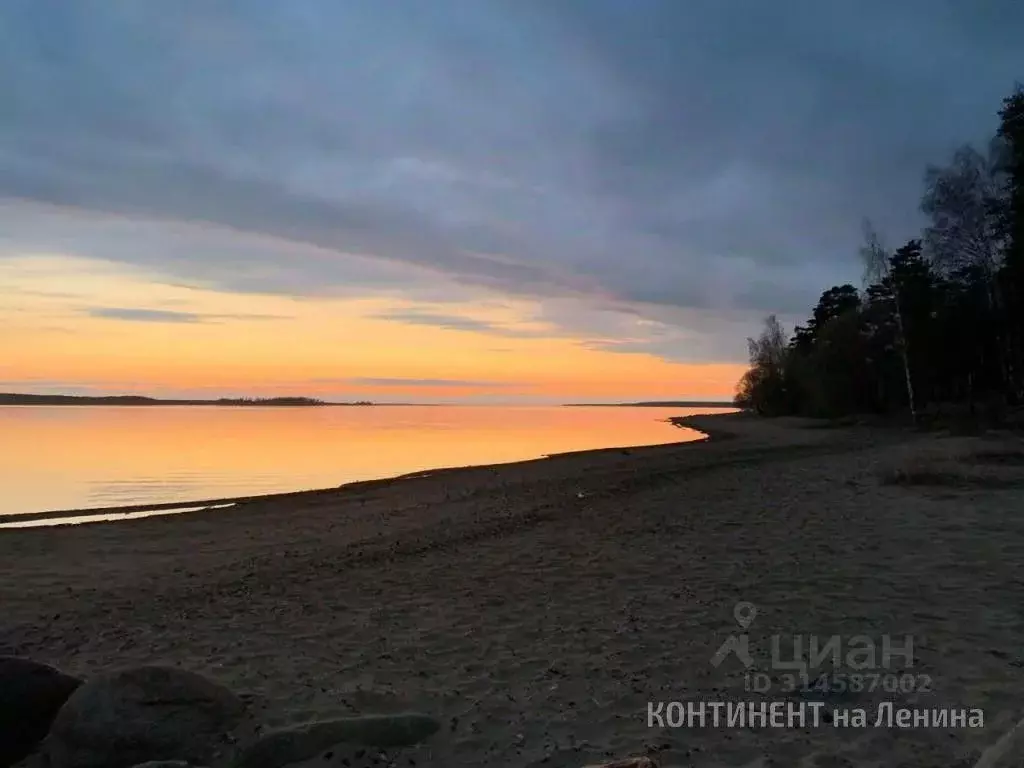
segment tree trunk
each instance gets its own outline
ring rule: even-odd
[[[898,287],[892,286],[892,293],[896,311],[897,328],[899,336],[901,356],[903,365],[905,382],[912,422],[917,424],[917,415],[912,375],[910,366],[907,341],[901,308],[898,296]]]

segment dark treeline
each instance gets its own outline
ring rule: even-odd
[[[921,207],[929,222],[919,237],[890,252],[866,221],[862,255],[866,272],[863,291],[850,284],[831,287],[822,294],[808,321],[788,337],[774,316],[768,318],[759,339],[749,339],[751,367],[738,384],[736,404],[767,415],[794,414],[837,416],[848,414],[909,412],[915,418],[953,405],[974,414],[977,407],[990,412],[1024,404],[1024,87],[1018,85],[1001,106],[999,129],[984,152],[967,145],[956,151],[948,165],[927,168]]]
[[[305,397],[272,397],[270,398],[221,398],[215,401],[215,404],[221,405],[242,406],[246,405],[267,406],[307,406],[326,405],[325,401],[313,398]]]

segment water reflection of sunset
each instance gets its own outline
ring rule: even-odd
[[[516,461],[558,452],[681,441],[698,437],[698,433],[673,427],[664,420],[694,409],[440,406],[288,408],[158,407],[74,407],[0,407],[0,429],[4,434],[0,473],[6,493],[0,514],[229,497],[310,488],[329,487],[358,480],[387,477],[430,468]]]

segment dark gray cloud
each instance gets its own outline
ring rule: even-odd
[[[486,388],[496,387],[500,388],[521,387],[521,384],[506,382],[474,380],[426,378],[399,378],[377,377],[356,377],[344,379],[315,379],[315,383],[339,383],[377,387],[401,387],[408,386],[412,387],[437,388],[471,387]]]
[[[914,234],[923,166],[946,157],[960,141],[983,141],[993,129],[1000,100],[1024,73],[1024,4],[1011,0],[972,5],[950,0],[791,2],[688,0],[444,0],[413,5],[392,0],[257,0],[163,4],[78,0],[7,0],[0,11],[0,82],[5,116],[0,126],[0,196],[135,217],[198,221],[318,246],[317,258],[274,255],[273,249],[168,252],[153,241],[103,248],[109,258],[163,268],[177,279],[232,290],[308,295],[358,289],[330,256],[341,251],[445,274],[465,284],[545,298],[573,296],[632,307],[645,316],[651,307],[701,311],[803,312],[828,283],[856,279],[860,218],[868,214],[892,241]],[[54,246],[49,229],[18,233],[14,246]],[[402,283],[391,271],[382,286],[367,276],[365,285],[384,289]],[[78,250],[97,249],[79,237]]]
[[[236,313],[222,314],[200,313],[143,308],[101,307],[90,307],[83,311],[92,317],[140,322],[169,323],[198,323],[215,322],[225,320],[268,320],[287,319],[283,316],[253,313]]]

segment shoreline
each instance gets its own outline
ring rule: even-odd
[[[109,407],[201,407],[212,406],[232,408],[251,408],[364,407],[368,406],[385,407],[499,407],[507,408],[556,407],[602,407],[715,408],[734,408],[732,401],[650,401],[607,403],[558,403],[548,404],[514,403],[481,404],[473,403],[434,403],[371,401],[323,401],[312,398],[300,397],[189,399],[165,399],[134,395],[88,396],[60,395],[40,395],[24,393],[0,393],[0,407],[41,407],[64,406]],[[307,402],[285,402],[297,400]]]
[[[827,429],[799,419],[762,420],[743,413],[686,418],[687,425],[711,436],[704,440],[620,451],[611,449],[503,465],[445,470],[403,480],[369,481],[356,491],[335,490],[255,500],[228,510],[145,518],[127,524],[5,530],[0,537],[0,558],[13,578],[0,580],[0,655],[26,656],[84,678],[118,667],[161,663],[192,670],[251,696],[266,727],[363,713],[424,712],[447,724],[436,741],[402,756],[400,764],[572,768],[635,755],[657,755],[665,765],[743,768],[789,765],[891,768],[968,765],[1018,721],[1024,670],[1019,564],[1024,554],[1024,463],[980,464],[985,455],[1024,457],[1022,442],[1007,436],[960,437],[852,425]],[[832,638],[912,639],[912,676],[929,679],[928,691],[862,691],[827,703],[876,711],[881,702],[929,710],[980,708],[985,728],[651,728],[646,717],[650,702],[792,700],[768,650],[778,636]],[[746,632],[757,669],[770,675],[771,691],[756,695],[745,688],[746,669],[734,659],[715,667],[715,652],[737,629],[734,608],[742,601],[757,606],[757,619]],[[341,768],[352,755],[340,752],[314,761],[324,768]]]
[[[159,516],[179,514],[193,515],[213,512],[214,508],[233,507],[237,510],[252,502],[276,502],[293,501],[302,502],[326,495],[339,495],[383,488],[393,483],[470,470],[496,470],[514,465],[525,465],[571,457],[597,456],[607,453],[627,453],[652,449],[694,445],[731,438],[735,434],[719,428],[714,423],[706,429],[688,423],[693,419],[714,418],[733,415],[740,412],[677,417],[671,417],[666,420],[676,427],[693,430],[704,436],[692,440],[676,441],[639,446],[596,448],[547,454],[535,458],[494,464],[466,465],[422,470],[389,477],[354,481],[335,486],[232,497],[222,497],[174,502],[65,509],[23,513],[0,514],[0,531],[17,530],[3,527],[13,523],[23,523],[71,518],[140,513],[163,513]],[[116,519],[60,523],[39,527],[56,528],[89,524],[128,522],[136,522],[147,517]]]

